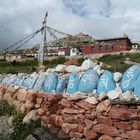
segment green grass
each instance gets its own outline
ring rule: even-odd
[[[134,54],[130,54],[129,52],[129,54],[125,54],[121,53],[120,55],[106,55],[98,59],[101,61],[111,66],[112,67],[107,69],[113,72],[117,72],[116,71],[120,72],[124,72],[125,70],[131,66],[131,65],[124,64],[123,61],[127,60],[125,59],[128,58],[132,61],[139,63],[140,63],[140,54],[138,53]]]
[[[21,73],[28,73],[28,74],[33,72],[37,70],[36,69],[38,66],[38,61],[37,60],[33,61],[29,61],[21,62],[12,61],[14,62],[0,61],[0,74],[5,73],[10,73],[14,74]],[[50,61],[48,60],[44,61],[44,66],[46,66],[48,68],[52,68],[58,65],[58,64],[62,64],[67,60],[63,57],[59,57],[56,59],[50,60]]]

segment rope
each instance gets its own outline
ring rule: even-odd
[[[41,31],[41,29],[40,29],[35,32],[20,40],[14,44],[0,51],[2,52],[14,47],[18,44],[29,38],[30,36],[34,36],[35,35]]]

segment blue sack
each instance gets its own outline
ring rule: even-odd
[[[67,88],[67,92],[69,95],[78,91],[78,87],[79,81],[78,75],[74,72],[73,73],[72,72],[70,76],[69,76]]]
[[[106,71],[102,74],[104,75],[101,75],[100,79],[99,79],[97,88],[97,92],[99,95],[102,91],[104,93],[108,93],[108,92],[115,89],[116,87],[116,85],[113,79],[113,75],[110,71]]]
[[[17,76],[13,76],[15,77],[11,77],[7,83],[8,87],[9,86],[13,85],[14,82],[17,78]]]
[[[9,76],[5,76],[2,81],[3,86],[4,85],[8,85],[7,84],[10,79],[10,77]]]
[[[62,76],[61,76],[58,81],[58,83],[56,89],[56,93],[61,93],[65,90],[67,82],[66,78]]]
[[[17,77],[15,81],[13,82],[13,86],[19,86],[19,82],[21,79],[21,77]]]
[[[140,74],[136,81],[134,85],[134,91],[137,96],[140,96]]]
[[[43,75],[37,79],[33,87],[33,90],[38,91],[44,90],[43,89],[43,85],[47,76],[45,75]]]
[[[1,75],[0,77],[0,81],[1,83],[4,77]]]
[[[135,65],[133,66],[128,69],[127,69],[122,78],[120,85],[121,89],[125,92],[126,91],[131,91],[135,88],[134,87],[135,82],[140,74],[140,67]]]
[[[56,90],[56,88],[58,80],[57,74],[54,72],[51,73],[51,74],[47,76],[46,80],[43,87],[44,92],[49,93],[50,93],[55,90]]]
[[[35,76],[29,76],[31,77],[26,77],[28,78],[24,79],[22,86],[26,89],[32,89],[34,85],[35,81],[36,83],[37,77]]]
[[[81,76],[79,84],[79,91],[83,93],[92,93],[94,89],[98,88],[97,87],[97,83],[98,83],[99,76],[95,70],[89,69],[91,70],[88,70]]]

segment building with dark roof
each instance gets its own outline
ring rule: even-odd
[[[87,43],[83,45],[82,46],[82,53],[86,55],[87,54],[102,54],[106,53],[119,52],[127,51],[131,50],[132,44],[130,39],[126,36],[122,37],[112,38],[99,39],[98,38],[94,44],[87,44]]]

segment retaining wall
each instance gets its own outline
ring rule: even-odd
[[[17,110],[28,114],[35,110],[37,115],[41,118],[41,122],[42,126],[47,128],[51,133],[61,139],[84,140],[92,140],[96,139],[103,140],[140,140],[140,105],[111,105],[110,100],[99,101],[95,103],[90,103],[85,101],[84,96],[77,96],[72,98],[65,96],[51,94],[47,95],[43,93],[34,93],[33,91],[29,91],[22,89],[16,89],[8,87],[0,86],[0,98],[7,101],[10,105],[14,105]]]

